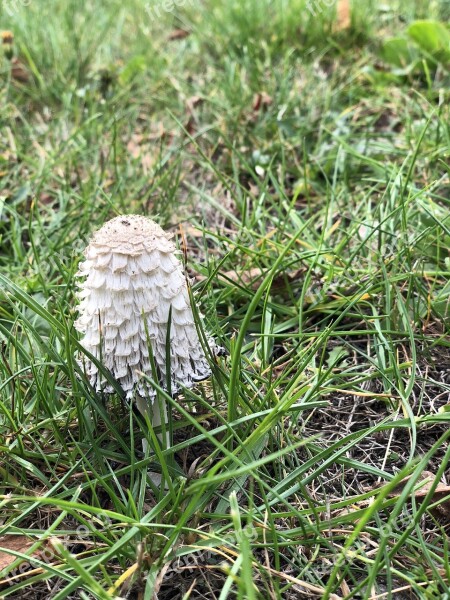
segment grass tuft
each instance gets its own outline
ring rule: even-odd
[[[412,64],[386,60],[385,42],[402,36],[414,19],[448,20],[447,3],[401,0],[377,6],[369,0],[352,3],[351,22],[338,28],[335,5],[319,0],[242,0],[168,3],[124,2],[6,2],[2,4],[1,28],[13,32],[14,40],[0,51],[0,593],[4,599],[209,598],[427,599],[448,597],[450,322],[449,77],[446,62],[429,55]],[[74,357],[81,350],[76,333],[75,273],[87,239],[105,220],[121,213],[145,213],[176,234],[196,300],[207,328],[228,353],[211,360],[213,377],[174,399],[160,388],[159,397],[170,406],[172,447],[159,447],[158,434],[119,393],[102,397],[90,387]],[[153,485],[147,471],[162,472],[167,488]]]

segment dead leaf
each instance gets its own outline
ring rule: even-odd
[[[262,269],[256,268],[252,268],[252,269],[238,273],[237,271],[228,271],[218,274],[218,278],[223,281],[230,282],[230,279],[232,282],[239,283],[245,285],[249,285],[253,289],[258,289],[260,281],[263,275]],[[196,275],[196,280],[201,281],[207,279],[204,275]]]
[[[42,192],[39,197],[39,203],[42,205],[51,205],[55,203],[55,197],[51,194],[47,192]]]
[[[8,160],[17,160],[17,148],[15,138],[13,132],[10,127],[6,127],[5,126],[4,131],[8,140],[9,149],[5,150],[8,154]]]
[[[35,542],[26,536],[15,536],[11,535],[0,538],[0,571],[7,567],[15,561],[17,557],[3,550],[4,549],[22,553],[25,553],[32,545]]]
[[[184,126],[186,131],[190,136],[194,136],[197,130],[194,118],[190,116]]]
[[[184,39],[190,35],[190,32],[185,30],[181,28],[176,28],[178,29],[175,29],[169,34],[168,39],[170,41],[174,41]]]
[[[253,101],[253,105],[252,107],[254,112],[258,112],[261,108],[266,108],[271,105],[273,101],[271,97],[265,92],[259,92],[254,95]]]
[[[194,135],[197,130],[197,121],[195,117],[194,109],[205,100],[201,97],[196,95],[187,99],[185,103],[186,111],[188,118],[185,124],[185,128],[189,135]]]
[[[141,154],[141,144],[143,140],[143,135],[139,134],[132,134],[132,135],[126,146],[127,150],[131,157],[137,159]]]
[[[189,113],[192,114],[195,108],[202,103],[203,103],[204,99],[198,95],[194,95],[186,100],[186,108]]]
[[[195,227],[189,226],[185,226],[187,227],[183,227],[183,235],[188,236],[194,238],[203,238],[204,235],[204,231]]]
[[[450,521],[450,487],[440,482],[439,482],[434,491],[430,501],[431,503],[435,503],[442,499],[443,501],[436,506],[429,510],[436,519],[449,523]],[[425,498],[432,488],[435,481],[435,475],[431,472],[427,471],[423,471],[420,475],[418,482],[416,484],[417,489],[413,490],[414,498],[420,502]],[[398,497],[401,493],[412,476],[407,477],[399,483],[389,495],[389,497]],[[424,482],[421,486],[419,482]]]
[[[148,134],[148,137],[149,141],[159,140],[165,137],[166,135],[166,131],[164,125],[161,121],[153,123],[153,121],[150,126],[150,130]]]
[[[133,134],[127,144],[127,151],[133,159],[139,159],[144,173],[146,175],[150,172],[153,166],[155,153],[153,152],[151,147],[142,134]]]
[[[346,597],[348,597],[351,595],[351,591],[348,585],[345,581],[346,580],[342,580],[340,587],[341,587],[341,591],[343,595],[344,599]]]
[[[154,163],[154,155],[148,152],[141,155],[141,164],[143,171],[144,175],[148,175],[153,167]]]
[[[336,32],[342,31],[350,28],[351,24],[351,11],[350,0],[338,0],[336,8],[336,18],[333,29]]]
[[[262,269],[256,267],[245,271],[240,272],[234,271],[227,271],[222,273],[218,273],[218,279],[229,283],[231,281],[249,287],[254,291],[258,290],[265,273]],[[274,278],[272,285],[273,289],[279,291],[286,287],[286,279],[290,282],[297,279],[304,273],[304,269],[300,269],[298,270],[284,273]],[[202,275],[197,275],[196,279],[201,282],[207,278]]]
[[[30,75],[28,70],[25,64],[21,62],[19,58],[15,57],[11,61],[11,75],[12,79],[21,83],[27,83],[30,79]]]
[[[196,474],[197,468],[199,463],[207,457],[203,454],[199,456],[190,464],[187,474],[188,479],[192,479],[196,478]]]
[[[413,491],[416,498],[423,498],[428,494],[433,484],[434,484],[435,476],[432,472],[427,471],[423,471],[420,475],[416,485],[421,487]],[[388,496],[390,497],[398,497],[402,492],[413,475],[410,475],[401,481]],[[450,486],[447,486],[439,482],[433,494],[447,495],[450,494]],[[421,485],[420,484],[422,482],[426,482]]]

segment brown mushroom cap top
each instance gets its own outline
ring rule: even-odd
[[[99,253],[113,251],[119,253],[137,255],[147,251],[151,251],[157,247],[160,251],[167,252],[173,252],[176,248],[173,242],[169,241],[172,237],[172,234],[168,234],[157,224],[149,218],[139,215],[124,215],[112,219],[100,228],[94,235],[90,243]]]

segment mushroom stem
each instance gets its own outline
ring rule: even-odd
[[[159,427],[164,423],[167,428],[168,420],[168,416],[166,404],[160,401],[157,397],[151,402],[148,398],[144,398],[140,395],[136,395],[136,405],[138,409],[144,417],[148,417],[150,423],[153,428]],[[160,487],[163,478],[161,473],[150,470],[148,469],[147,474],[152,482],[156,487]],[[165,444],[164,441],[163,431],[156,436],[162,445],[162,449],[166,449],[170,447],[170,433],[166,427]],[[145,436],[142,440],[142,449],[145,456],[147,454],[149,446],[147,438]],[[167,490],[167,482],[165,487]]]
[[[170,434],[167,428],[168,422],[168,418],[167,407],[165,403],[159,401],[157,397],[152,401],[137,394],[136,399],[136,405],[138,409],[144,417],[148,417],[153,428],[161,427],[164,422],[166,429],[165,441],[164,441],[163,431],[156,436],[162,444],[164,449],[170,447]],[[144,437],[143,444],[148,442]]]

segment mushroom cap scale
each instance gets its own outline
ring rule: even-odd
[[[130,397],[135,390],[144,397],[152,394],[147,383],[141,379],[141,373],[152,376],[149,354],[153,355],[162,385],[166,387],[166,351],[168,324],[170,315],[170,383],[173,392],[178,392],[180,385],[188,387],[210,375],[210,369],[198,336],[182,266],[176,255],[176,248],[169,235],[150,219],[137,215],[127,215],[113,218],[94,234],[85,252],[86,259],[79,267],[79,317],[75,323],[75,328],[84,335],[80,343],[109,370]],[[93,386],[98,390],[113,391],[101,378],[97,368],[92,362],[85,360],[83,364]],[[208,339],[212,351],[217,347],[212,340]]]

